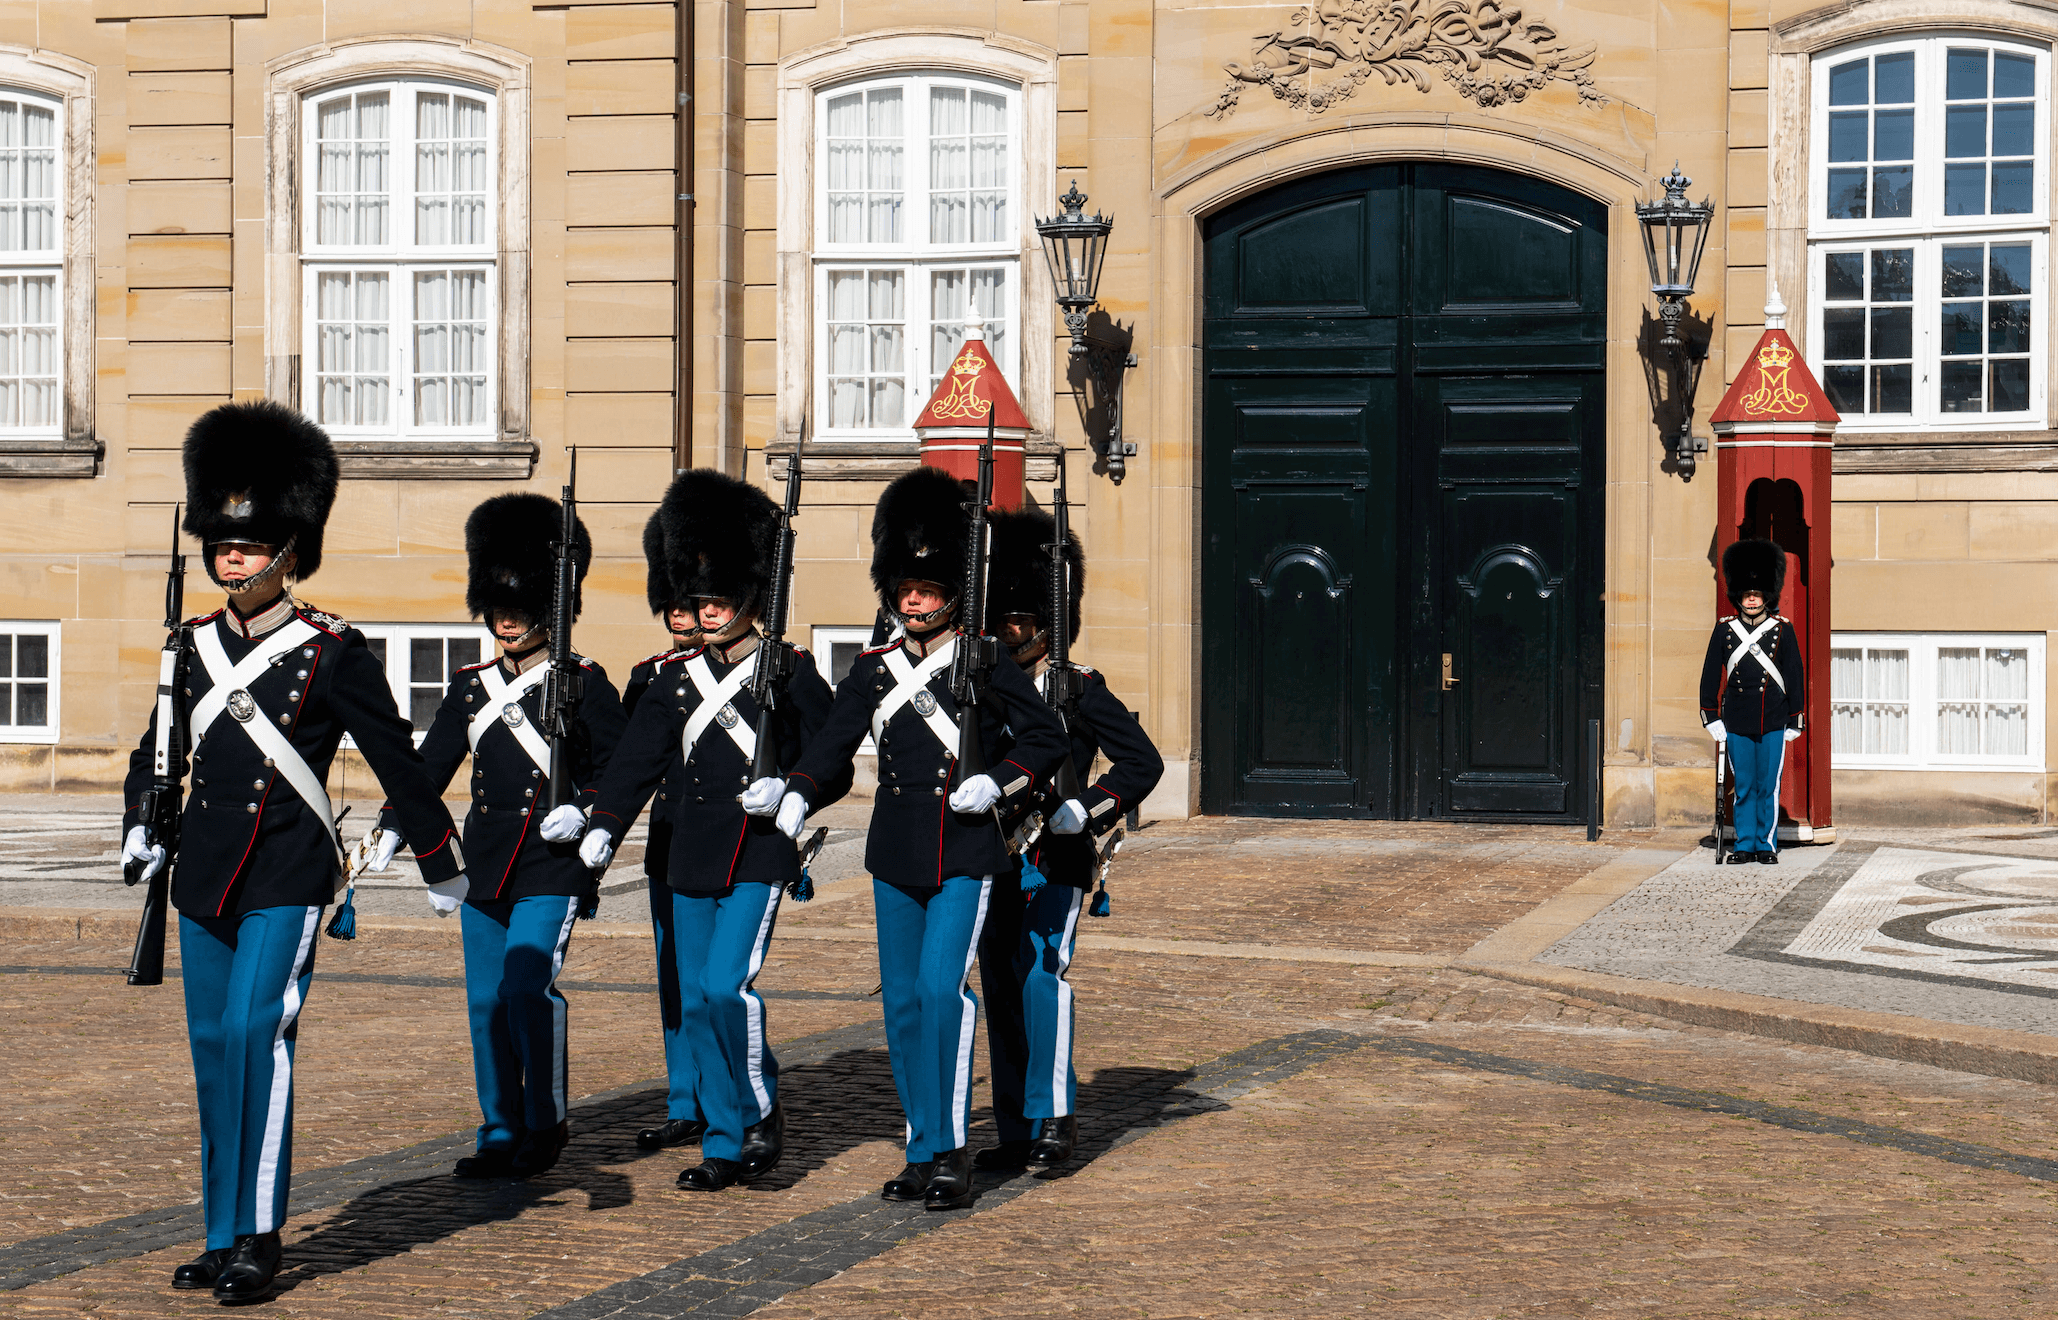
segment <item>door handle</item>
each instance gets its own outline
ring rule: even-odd
[[[1459,680],[1453,675],[1453,653],[1442,653],[1441,690],[1449,691]]]

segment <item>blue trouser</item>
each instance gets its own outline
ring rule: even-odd
[[[1073,887],[1047,883],[1016,904],[1005,895],[995,905],[982,943],[981,976],[988,1016],[988,1040],[996,1123],[1001,1141],[1032,1139],[1038,1120],[1067,1116],[1075,1111],[1077,1080],[1073,1065],[1074,993],[1066,977],[1076,944],[1077,926],[1088,894]]]
[[[693,1053],[685,1032],[681,1004],[681,956],[673,925],[674,893],[661,878],[650,878],[647,886],[656,945],[656,968],[663,1049],[668,1087],[666,1114],[668,1120],[698,1120],[703,1117],[697,1097],[697,1078]]]
[[[232,1247],[239,1236],[277,1231],[285,1217],[291,1170],[293,1075],[298,1016],[308,992],[321,907],[262,908],[236,917],[207,918],[179,917],[179,942],[189,1037],[193,1057],[202,1141],[203,1206],[208,1250]]]
[[[484,1121],[478,1131],[478,1150],[513,1150],[525,1134],[551,1129],[567,1117],[567,1001],[555,987],[576,916],[578,899],[566,896],[535,896],[461,908],[463,947],[476,1088]]]
[[[1730,731],[1725,740],[1734,778],[1733,820],[1736,832],[1735,850],[1741,852],[1776,852],[1780,786],[1785,746],[1783,730],[1776,729],[1756,738]]]
[[[765,1004],[751,986],[763,965],[780,903],[781,888],[767,883],[741,883],[720,894],[671,894],[683,1028],[697,1071],[700,1111],[708,1126],[700,1142],[703,1157],[739,1160],[744,1129],[768,1118],[777,1099],[777,1062],[767,1047]]]
[[[967,1145],[972,1052],[979,1004],[967,985],[992,886],[992,877],[950,877],[938,888],[905,888],[874,879],[874,894],[884,1017],[893,1075],[907,1124],[906,1159],[917,1164]]]

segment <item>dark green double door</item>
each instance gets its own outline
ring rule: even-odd
[[[1420,164],[1365,166],[1299,180],[1233,206],[1207,222],[1203,345],[1202,804],[1210,813],[1579,821],[1586,814],[1583,732],[1601,697],[1606,212],[1597,203],[1535,180],[1483,169]]]

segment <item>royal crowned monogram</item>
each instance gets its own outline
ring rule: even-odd
[[[949,392],[932,404],[929,415],[940,420],[984,420],[993,406],[991,402],[978,396],[974,391],[981,368],[980,358],[968,345],[956,358],[949,369]]]
[[[1808,400],[1805,395],[1794,390],[1787,381],[1794,354],[1780,340],[1772,339],[1763,346],[1757,356],[1756,363],[1760,376],[1758,388],[1740,400],[1739,407],[1748,415],[1799,415],[1807,409]]]

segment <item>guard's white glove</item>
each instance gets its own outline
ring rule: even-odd
[[[1076,799],[1068,799],[1049,817],[1049,829],[1055,835],[1076,835],[1084,829],[1087,817],[1084,806]]]
[[[366,860],[365,867],[368,872],[376,873],[385,872],[391,865],[402,843],[401,837],[397,830],[388,828],[380,831]]]
[[[1001,794],[998,785],[989,775],[982,774],[970,777],[949,795],[948,804],[952,811],[967,814],[978,814],[989,810],[999,801]]]
[[[439,917],[447,917],[462,905],[469,892],[469,880],[462,872],[451,879],[428,886],[429,901]]]
[[[1705,727],[1710,736],[1718,743],[1726,741],[1727,731],[1722,721],[1718,719],[1708,723]]]
[[[576,838],[585,827],[586,817],[579,808],[571,804],[563,804],[552,810],[539,828],[539,835],[548,842],[563,842]]]
[[[778,807],[775,826],[790,838],[797,840],[804,831],[809,810],[809,802],[799,794],[790,792],[785,794]]]
[[[606,866],[614,851],[612,837],[606,829],[596,827],[588,830],[579,848],[579,860],[589,869],[598,870]]]
[[[1799,738],[1802,734],[1802,730],[1793,728],[1788,728],[1784,730],[1784,741],[1789,743]]]
[[[121,855],[124,869],[130,861],[142,861],[146,863],[142,871],[141,879],[146,881],[152,878],[165,864],[166,852],[162,846],[147,843],[147,831],[143,825],[135,825],[126,835]]]
[[[737,799],[748,815],[773,816],[778,810],[785,794],[785,779],[776,777],[766,777],[753,781]]]

